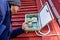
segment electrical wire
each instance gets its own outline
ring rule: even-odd
[[[42,6],[43,8],[43,5],[42,0],[40,0]]]
[[[38,36],[60,36],[60,34],[49,34],[51,31],[50,31],[50,26],[49,25],[47,25],[48,26],[48,32],[47,33],[43,33],[39,31],[39,33],[36,30],[35,32]],[[39,34],[39,33],[41,33]]]
[[[50,32],[50,27],[47,23],[48,28],[48,32],[47,33],[43,33],[40,31],[38,31],[38,34],[36,30],[35,33],[39,36],[43,36],[44,34],[44,36],[49,34]],[[40,33],[40,34],[39,35],[39,33]]]
[[[47,23],[48,28],[48,32],[46,33],[42,33],[41,31],[37,31],[41,34],[44,35],[46,35],[50,33],[50,27]]]

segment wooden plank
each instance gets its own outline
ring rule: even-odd
[[[23,38],[19,38],[11,39],[12,40],[41,40],[41,37],[27,37]]]
[[[54,28],[57,34],[60,34],[60,29],[58,23],[57,24],[56,20],[53,21]],[[57,37],[60,39],[60,36]]]
[[[39,12],[41,8],[42,7],[40,1],[41,0],[36,0],[37,8]]]

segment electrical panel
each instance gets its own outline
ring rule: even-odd
[[[30,31],[36,31],[41,30],[44,26],[45,28],[45,24],[46,25],[51,21],[53,20],[51,19],[55,19],[54,18],[51,11],[49,6],[47,2],[46,2],[42,8],[39,13],[35,14],[26,14],[25,17],[25,22],[28,22],[28,24],[25,29],[25,30]]]

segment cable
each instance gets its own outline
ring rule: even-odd
[[[47,33],[42,33],[41,31],[38,31],[40,34],[37,33],[37,31],[34,32],[39,36],[39,35],[42,36],[42,35],[48,35],[50,33],[50,26],[47,24],[48,27],[48,32]],[[41,35],[40,35],[41,34]]]
[[[47,23],[48,28],[48,32],[46,33],[41,33],[43,32],[39,31],[40,34],[45,35],[49,34],[50,32],[50,27]]]
[[[39,36],[60,36],[60,34],[52,34],[44,35],[38,34],[35,30],[35,33]]]
[[[35,31],[36,35],[38,35],[38,36],[60,36],[60,34],[49,34],[50,33],[50,26],[47,24],[48,27],[48,32],[47,33],[43,33],[39,31],[37,32],[37,31]],[[39,32],[39,33],[38,33]]]
[[[43,8],[43,5],[42,0],[40,0],[42,6]]]

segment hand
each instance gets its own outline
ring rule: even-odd
[[[25,28],[28,24],[29,23],[25,22],[22,24],[22,28],[24,31]]]
[[[19,6],[17,6],[11,5],[11,12],[13,13],[17,13],[17,12],[19,8]]]

